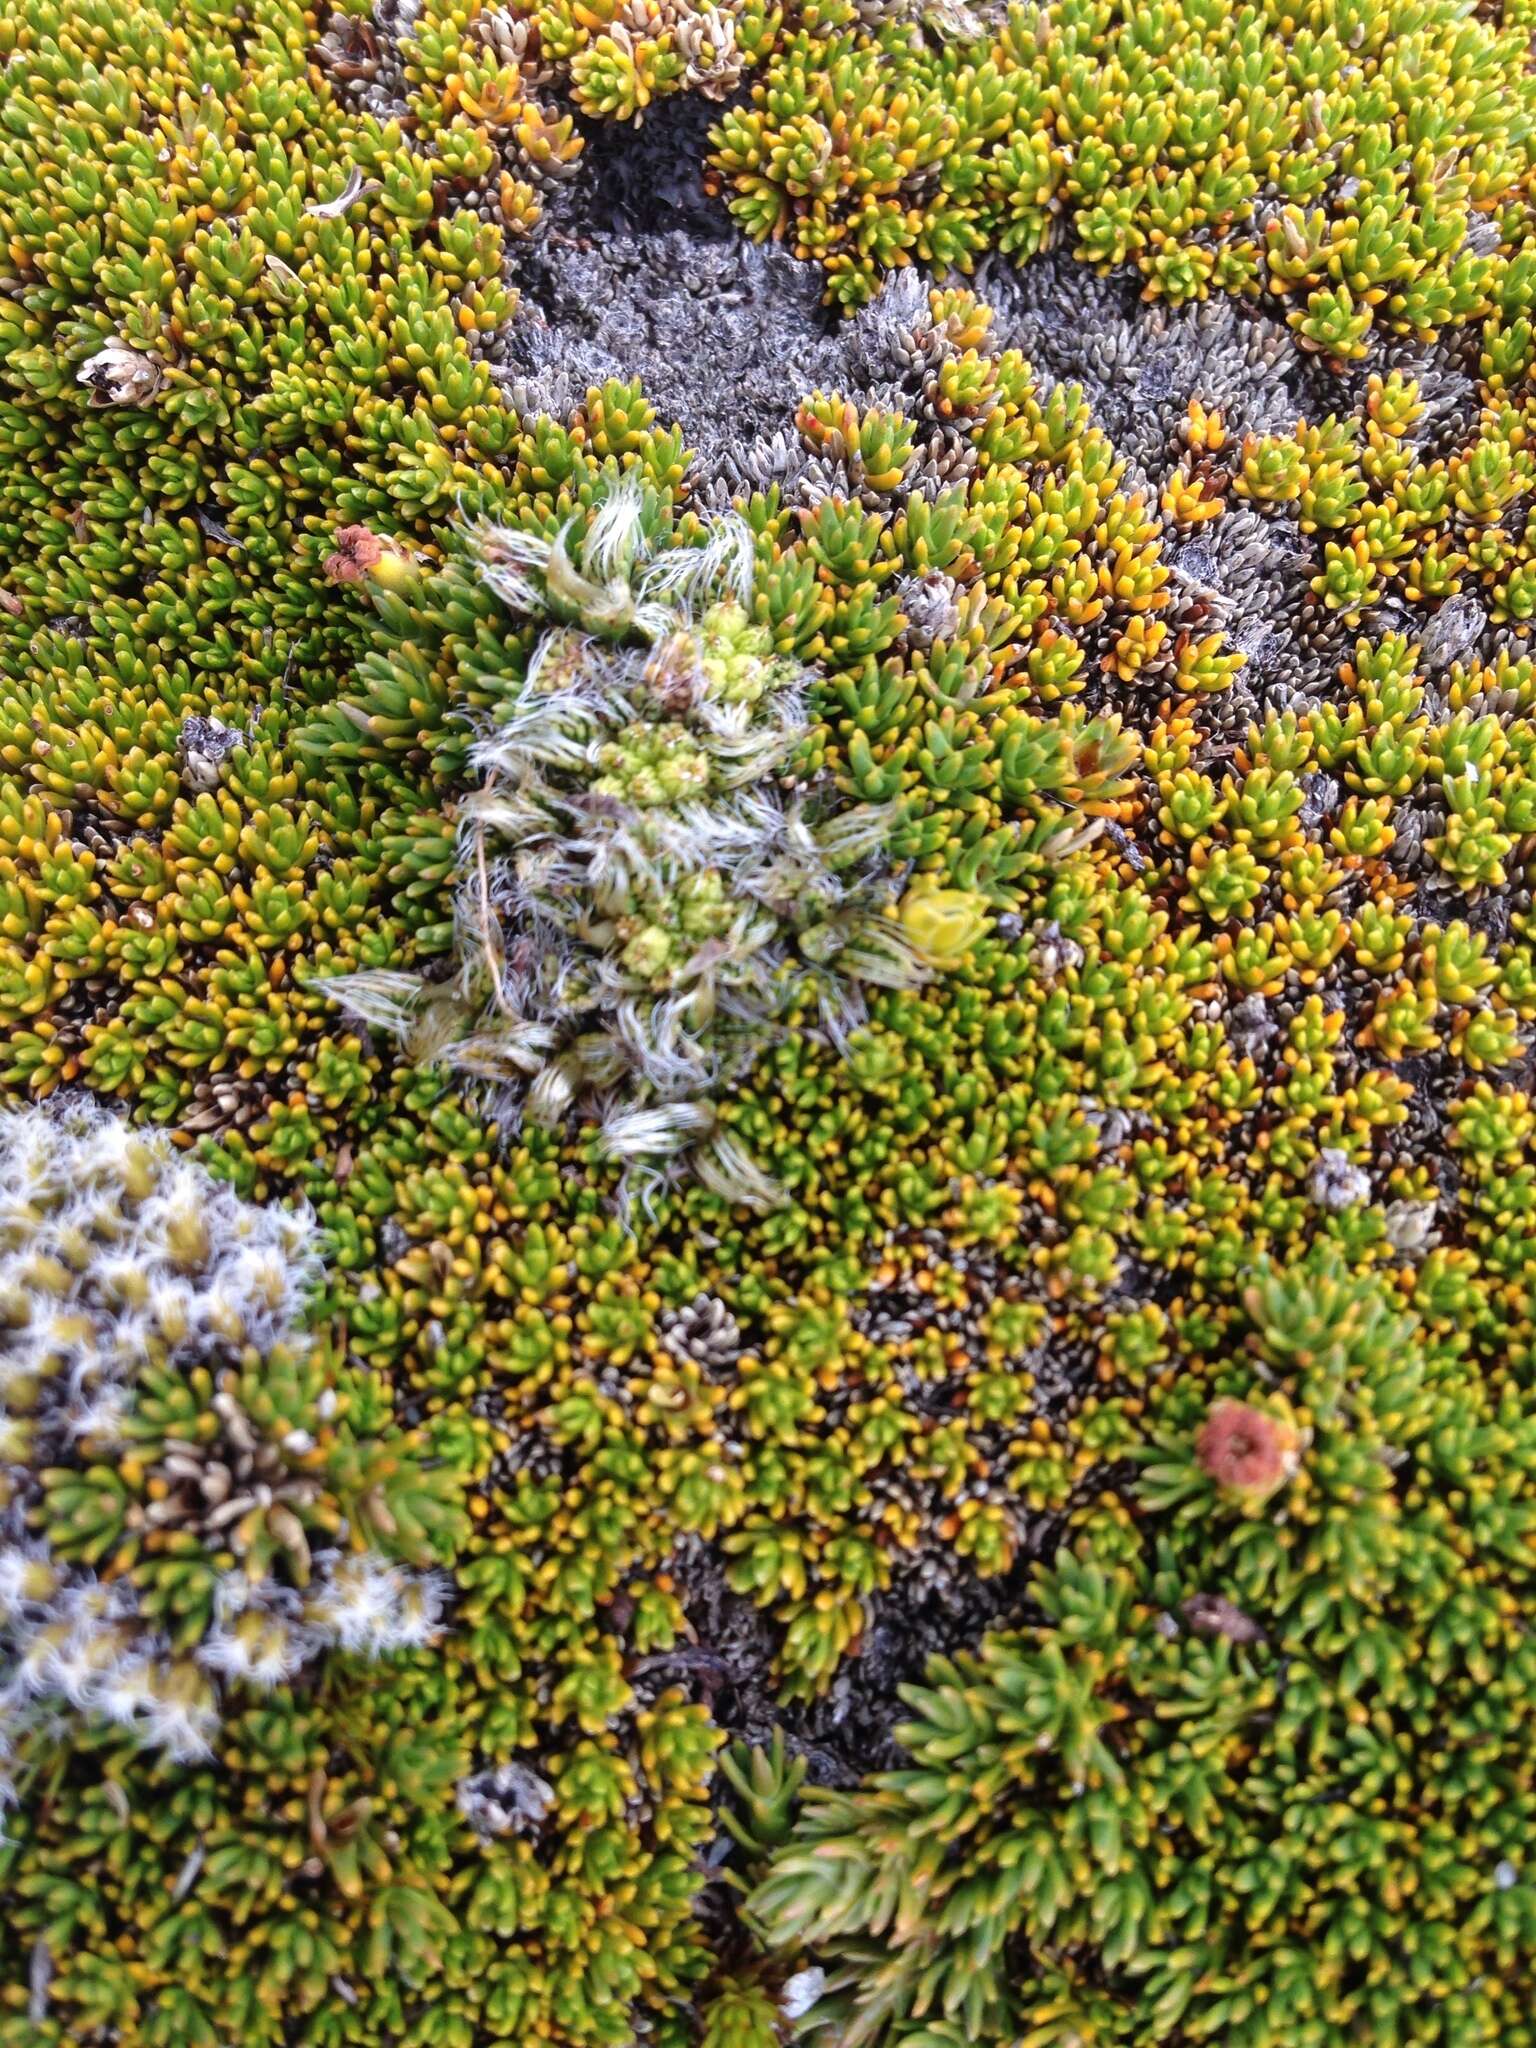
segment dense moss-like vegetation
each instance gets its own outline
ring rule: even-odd
[[[1151,1382],[1135,1500],[1156,1536],[1107,1515],[1035,1585],[1039,1623],[931,1670],[902,1735],[912,1763],[857,1794],[816,1793],[752,1903],[775,1937],[814,1944],[833,1970],[812,2039],[1074,2041],[1349,2039],[1363,2032],[1418,2042],[1528,2040],[1533,1898],[1526,1866],[1531,1816],[1529,1639],[1532,1423],[1477,1349],[1400,1314],[1376,1281],[1349,1281],[1333,1255],[1260,1271],[1217,1306],[1223,1344],[1208,1360]]]
[[[1525,18],[1481,19],[1453,1],[1416,6],[1137,5],[1127,0],[1070,0],[1035,10],[1014,7],[989,37],[961,10],[947,41],[920,34],[902,12],[833,4],[775,49],[747,109],[727,112],[715,132],[714,166],[735,190],[731,208],[751,234],[792,235],[797,253],[821,261],[838,303],[863,304],[886,269],[916,259],[968,269],[988,249],[1028,258],[1065,228],[1083,259],[1105,266],[1134,263],[1149,296],[1180,302],[1216,289],[1278,298],[1303,343],[1338,358],[1362,356],[1374,327],[1423,335],[1486,313],[1527,233],[1533,164],[1532,99]]]
[[[0,1842],[0,2041],[7,2048],[426,2048],[965,2043],[1521,2044],[1534,1990],[1528,1654],[1536,1185],[1533,746],[1528,27],[1514,12],[1054,8],[993,23],[891,10],[401,6],[313,18],[290,0],[27,0],[0,27],[0,1080],[0,1710],[13,1797]],[[671,95],[727,96],[754,65],[759,84],[720,117],[715,170],[748,228],[789,230],[856,316],[824,388],[784,391],[781,430],[708,467],[622,376],[550,414],[516,364],[519,272],[599,130]],[[1292,352],[1304,416],[1256,429],[1207,386],[1130,462],[1074,384],[1039,378],[977,295],[910,267],[1037,252],[1060,217],[1079,252],[1169,300],[1232,295],[1258,365]],[[1266,575],[1228,575],[1227,534]]]

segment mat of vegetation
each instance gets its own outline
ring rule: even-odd
[[[343,0],[15,0],[0,26],[0,2048],[1357,2048],[1536,2048],[1536,391],[1536,17],[1527,0],[1074,1],[972,10],[955,0]]]

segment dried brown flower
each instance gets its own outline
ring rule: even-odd
[[[325,575],[330,581],[338,583],[361,583],[382,558],[386,550],[386,543],[367,526],[359,524],[340,528],[335,535],[336,548],[323,565]]]
[[[335,11],[315,52],[317,60],[332,76],[344,82],[368,81],[376,77],[381,66],[378,40],[370,23]]]
[[[1237,1644],[1252,1644],[1265,1640],[1265,1630],[1231,1601],[1220,1595],[1200,1593],[1184,1599],[1180,1611],[1185,1623],[1199,1635],[1222,1637]]]

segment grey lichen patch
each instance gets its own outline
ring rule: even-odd
[[[519,314],[487,353],[512,402],[523,412],[565,416],[591,385],[610,377],[638,378],[659,415],[680,425],[705,470],[717,468],[728,454],[784,422],[787,397],[835,380],[847,347],[823,307],[816,272],[775,246],[748,245],[732,227],[722,205],[703,190],[703,167],[710,110],[685,97],[654,107],[640,127],[606,130],[589,141],[578,178],[547,197],[541,229],[518,254]]]

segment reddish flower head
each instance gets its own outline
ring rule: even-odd
[[[1230,1398],[1214,1402],[1196,1441],[1196,1455],[1200,1466],[1219,1487],[1253,1501],[1262,1501],[1284,1484],[1296,1471],[1299,1460],[1299,1443],[1296,1428],[1281,1418]]]
[[[366,525],[357,524],[343,527],[335,534],[336,550],[325,559],[324,572],[329,580],[339,583],[357,583],[363,581],[385,553],[385,543]]]

